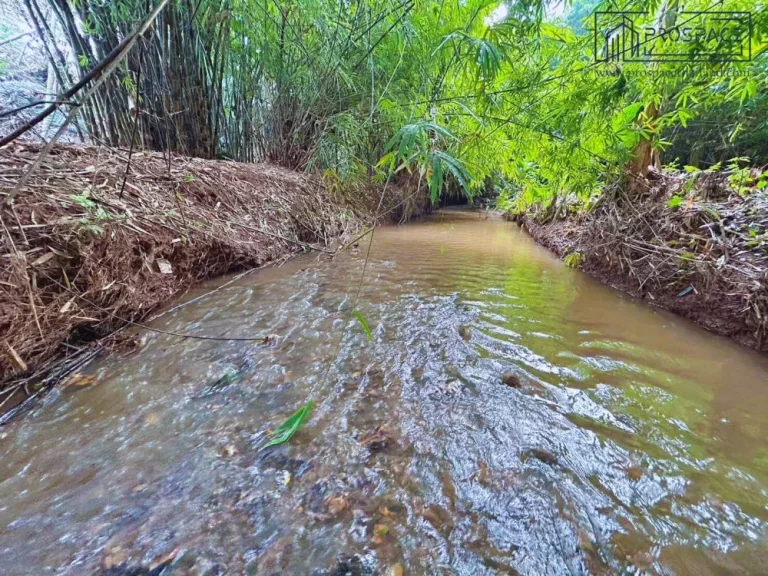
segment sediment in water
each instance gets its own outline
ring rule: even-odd
[[[281,260],[306,249],[330,250],[331,243],[352,237],[362,226],[372,224],[381,191],[380,185],[348,189],[315,176],[268,165],[205,160],[151,152],[133,153],[124,185],[128,154],[117,149],[61,146],[54,148],[12,204],[3,210],[0,276],[0,390],[12,380],[53,369],[63,357],[78,352],[84,345],[142,318],[196,282],[235,270],[241,270]],[[39,145],[15,144],[0,150],[0,197],[6,198],[39,155]],[[389,186],[382,209],[389,220],[404,218],[425,208],[427,199],[405,186]]]
[[[731,189],[726,175],[702,173],[691,182],[692,177],[682,174],[656,174],[653,180],[647,182],[645,192],[630,200],[614,191],[607,191],[604,201],[591,211],[570,214],[564,218],[542,222],[541,212],[511,216],[539,243],[553,251],[570,265],[577,267],[608,285],[694,321],[710,331],[730,338],[759,351],[768,351],[768,195],[757,189],[742,196]],[[677,195],[683,202],[668,202]]]

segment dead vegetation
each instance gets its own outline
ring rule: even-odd
[[[673,174],[652,174],[641,194],[629,200],[619,187],[605,193],[603,201],[590,212],[546,224],[538,223],[535,217],[524,217],[525,225],[535,238],[578,266],[605,282],[693,320],[711,331],[730,337],[758,350],[768,350],[768,194],[748,185],[757,181],[755,171],[738,192],[733,185],[734,179],[725,173]]]
[[[382,187],[354,191],[353,204],[339,187],[312,176],[268,165],[203,160],[145,152],[133,154],[128,178],[123,186],[128,153],[112,149],[67,147],[56,147],[13,202],[2,210],[0,285],[0,367],[4,384],[18,375],[50,371],[60,379],[61,356],[85,359],[83,345],[144,316],[195,282],[234,270],[241,270],[284,259],[304,249],[331,252],[333,241],[353,237],[365,225],[371,225]],[[6,199],[41,150],[37,146],[16,144],[0,150],[0,196]],[[382,212],[399,219],[420,194],[390,186]],[[16,381],[28,385],[29,378]]]

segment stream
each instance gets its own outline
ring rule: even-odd
[[[768,359],[609,288],[564,265],[513,224],[469,212],[447,211],[405,225],[377,228],[358,303],[354,303],[368,244],[338,256],[307,254],[222,285],[228,278],[204,284],[184,297],[192,301],[154,320],[153,329],[234,338],[270,336],[263,342],[198,340],[145,331],[138,352],[103,357],[84,370],[96,383],[55,389],[31,414],[0,429],[0,574],[222,575],[227,574],[470,574],[669,574],[692,575],[764,573],[768,555]],[[317,404],[309,420],[289,443],[259,451],[269,434],[310,398]],[[354,317],[343,330],[353,307],[368,320],[371,341]]]

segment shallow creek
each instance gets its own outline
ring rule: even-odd
[[[267,343],[195,340],[146,331],[140,351],[103,358],[87,368],[96,384],[53,391],[31,415],[0,429],[0,574],[80,574],[228,574],[721,574],[764,573],[768,556],[768,359],[619,293],[567,267],[509,222],[479,219],[476,212],[447,212],[403,226],[378,228],[357,308],[368,319],[372,342],[354,319],[340,338],[358,286],[366,247],[337,257],[303,255],[279,267],[256,272],[154,320],[153,327],[167,331],[230,337],[272,336]],[[287,444],[259,452],[267,434],[310,398],[318,404],[306,426]],[[224,375],[237,372],[240,376],[226,386],[210,386]],[[202,286],[185,298],[200,296],[224,280]]]

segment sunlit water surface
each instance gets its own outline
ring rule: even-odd
[[[140,574],[159,565],[169,574],[425,574],[764,574],[768,560],[768,364],[767,359],[603,286],[565,266],[509,222],[479,219],[477,213],[445,213],[404,226],[378,228],[357,308],[371,325],[372,342],[354,319],[337,345],[359,281],[365,249],[331,259],[309,255],[251,275],[155,320],[154,327],[168,331],[235,337],[278,335],[271,344],[194,340],[147,332],[146,345],[132,356],[108,356],[86,370],[99,376],[93,387],[55,391],[33,414],[0,430],[0,574]],[[310,398],[318,404],[310,420],[289,444],[259,452],[267,434]],[[228,387],[207,389],[223,375],[238,370],[241,377]],[[519,377],[519,389],[502,383],[505,372]]]

